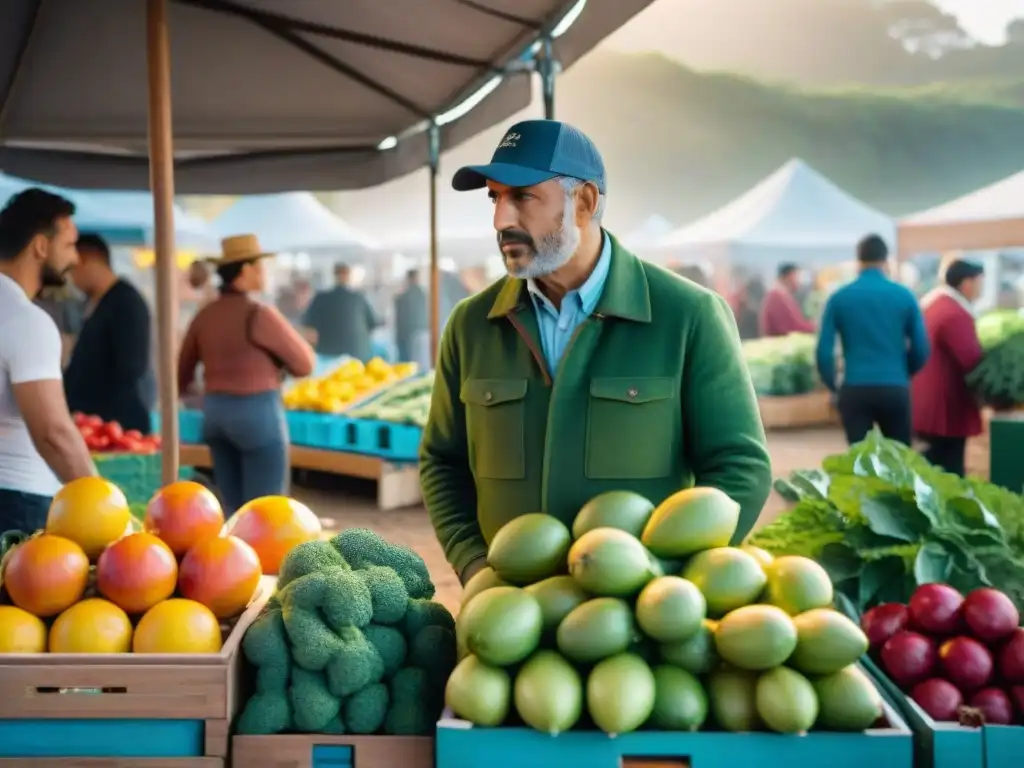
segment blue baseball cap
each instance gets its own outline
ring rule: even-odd
[[[507,131],[495,151],[489,164],[466,166],[456,172],[452,181],[453,188],[459,192],[484,188],[488,180],[513,187],[529,187],[559,176],[564,176],[594,183],[603,195],[606,191],[605,167],[602,158],[594,143],[581,131],[568,124],[552,120],[537,119],[518,122]]]

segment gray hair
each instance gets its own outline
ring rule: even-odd
[[[577,178],[565,176],[561,176],[556,178],[562,186],[568,197],[577,189],[588,182]],[[597,207],[593,217],[595,221],[600,222],[605,212],[606,200],[606,195],[602,193],[599,195]]]

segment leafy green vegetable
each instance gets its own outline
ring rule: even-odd
[[[826,457],[821,470],[801,470],[776,483],[776,490],[796,506],[754,535],[750,542],[775,554],[795,554],[816,559],[826,568],[838,589],[862,611],[878,602],[905,601],[918,584],[945,581],[965,591],[982,586],[994,586],[1006,592],[1019,606],[1024,607],[1024,562],[1017,553],[1024,553],[1024,497],[988,483],[943,473],[907,446],[885,439],[877,430],[842,454]]]
[[[987,349],[981,361],[967,376],[967,382],[985,402],[997,408],[1008,408],[1024,403],[1024,329],[1006,338]]]
[[[804,394],[815,389],[819,385],[815,363],[815,335],[794,333],[783,337],[764,338],[743,342],[743,355],[755,389],[759,395],[780,396]]]
[[[1024,332],[1024,315],[1017,310],[1003,309],[998,309],[989,312],[979,317],[976,323],[976,328],[981,345],[986,351],[993,348],[1012,336]]]

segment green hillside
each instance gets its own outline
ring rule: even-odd
[[[1024,91],[1024,82],[985,82],[882,90],[874,89],[811,90],[761,83],[738,75],[697,73],[661,55],[594,54],[564,76],[559,92],[559,117],[579,125],[592,136],[606,154],[614,197],[612,208],[630,223],[655,210],[679,222],[697,216],[724,202],[796,155],[866,201],[896,215],[936,204],[1024,168],[1024,108],[1014,103]]]

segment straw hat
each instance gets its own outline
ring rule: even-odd
[[[215,265],[225,265],[233,263],[249,261],[275,255],[262,249],[257,236],[253,234],[243,234],[223,238],[221,242],[222,253],[219,258],[210,259]]]

